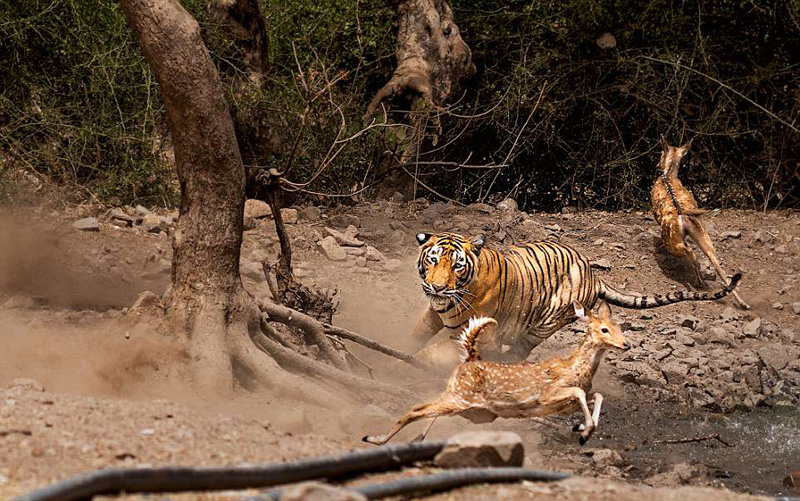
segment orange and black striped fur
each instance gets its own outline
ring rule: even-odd
[[[678,169],[687,157],[691,141],[680,147],[670,146],[662,136],[663,151],[658,166],[658,176],[652,189],[652,208],[654,216],[661,227],[662,240],[667,250],[674,256],[684,259],[690,263],[694,271],[697,285],[703,287],[704,283],[696,257],[686,242],[688,236],[700,248],[712,264],[722,282],[726,284],[727,278],[719,263],[714,247],[706,230],[699,217],[708,211],[699,209],[693,195],[678,178]],[[748,309],[749,305],[739,296],[737,292],[733,291],[735,301],[740,307]]]
[[[458,335],[466,326],[470,316],[485,316],[495,318],[498,323],[494,338],[481,341],[482,353],[490,359],[509,361],[523,361],[532,349],[563,326],[575,320],[572,302],[577,301],[591,309],[599,298],[621,307],[640,309],[656,307],[688,300],[716,300],[724,297],[736,287],[741,275],[736,275],[724,289],[714,293],[682,291],[644,296],[628,294],[607,284],[594,274],[588,258],[569,246],[552,242],[539,242],[512,247],[507,253],[485,248],[483,235],[471,239],[454,233],[424,234],[416,235],[421,247],[417,268],[423,280],[422,287],[430,303],[412,333],[417,349],[422,348],[441,330],[449,337]],[[456,361],[450,339],[444,339],[420,353],[421,357],[436,365],[451,368]]]

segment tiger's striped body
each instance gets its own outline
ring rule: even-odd
[[[715,293],[680,291],[663,295],[641,296],[626,294],[606,284],[593,273],[588,258],[569,246],[553,242],[541,242],[522,245],[504,252],[483,248],[482,236],[471,240],[451,232],[434,235],[421,234],[417,236],[422,245],[418,263],[419,272],[423,279],[423,288],[430,301],[429,307],[413,333],[418,346],[422,346],[442,328],[452,334],[462,331],[471,316],[488,316],[496,319],[498,324],[494,338],[480,349],[490,358],[516,361],[525,359],[533,348],[565,325],[575,320],[572,302],[578,301],[590,309],[599,298],[619,306],[638,309],[655,307],[687,300],[714,300],[725,296],[735,287],[738,277],[727,288]]]

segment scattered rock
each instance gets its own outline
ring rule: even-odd
[[[682,333],[677,333],[675,336],[675,340],[685,346],[689,346],[690,347],[695,345],[695,341],[693,338]]]
[[[119,208],[112,208],[108,214],[109,219],[114,223],[118,225],[128,226],[132,226],[134,222],[134,218],[132,217],[123,210]]]
[[[787,367],[790,362],[798,359],[798,352],[797,348],[777,343],[773,343],[761,347],[757,350],[757,354],[765,364],[777,370],[781,370]]]
[[[367,501],[366,497],[360,493],[345,488],[319,482],[306,482],[295,485],[293,485],[282,490],[280,499],[284,501]]]
[[[93,217],[87,217],[76,221],[72,224],[73,228],[83,231],[99,231],[100,227],[99,221]]]
[[[800,315],[800,302],[794,302],[793,304],[792,302],[791,308],[794,314],[799,315]]]
[[[673,466],[670,471],[663,473],[657,474],[645,480],[646,483],[654,487],[674,487],[677,485],[686,485],[690,483],[697,477],[702,476],[701,472],[695,467],[687,463],[680,463]]]
[[[720,234],[720,239],[724,241],[724,240],[733,239],[740,239],[742,234],[741,231],[736,230],[738,231],[725,231]]]
[[[250,217],[255,219],[267,217],[272,215],[271,208],[266,202],[255,199],[249,199],[245,201],[244,212],[244,217],[246,218]]]
[[[355,265],[360,268],[366,267],[367,265],[367,261],[366,257],[362,256],[358,257],[357,257],[355,261]]]
[[[772,308],[779,311],[784,309],[784,305],[782,303],[778,302],[774,302],[772,305]]]
[[[690,315],[678,315],[678,324],[683,327],[686,327],[692,330],[696,330],[701,321],[697,317]]]
[[[388,271],[393,272],[399,270],[402,266],[402,262],[398,259],[390,259],[384,263],[383,268]]]
[[[156,233],[160,232],[162,228],[161,223],[159,216],[153,213],[147,213],[143,218],[141,224],[147,231],[152,233]]]
[[[606,32],[601,35],[596,39],[596,43],[599,48],[604,50],[616,48],[617,44],[616,39],[612,33]]]
[[[10,390],[26,391],[35,392],[43,392],[46,390],[43,386],[39,381],[29,378],[20,377],[22,378],[15,378],[8,384],[7,389]]]
[[[485,214],[489,214],[492,212],[492,208],[488,204],[482,203],[476,203],[468,205],[468,208]]]
[[[524,461],[524,449],[521,437],[514,432],[502,432],[479,431],[460,433],[450,438],[442,451],[434,458],[434,462],[437,466],[447,468],[475,467],[522,466]]]
[[[159,296],[151,291],[147,290],[140,293],[137,298],[135,302],[131,308],[133,309],[146,308],[156,306],[161,306],[161,301]]]
[[[611,263],[607,258],[602,258],[597,260],[589,262],[592,268],[603,270],[610,270],[612,267]]]
[[[378,250],[374,247],[370,246],[366,246],[366,259],[370,261],[382,262],[386,261],[386,257]]]
[[[148,214],[150,214],[151,211],[141,205],[136,205],[134,209],[134,214],[142,217]]]
[[[586,451],[591,455],[592,463],[598,466],[611,466],[620,467],[625,466],[626,462],[623,456],[618,451],[611,449],[599,449],[591,451]]]
[[[706,339],[708,342],[722,344],[732,347],[735,345],[735,338],[733,334],[727,330],[718,326],[714,326],[716,327],[712,327],[706,331]]]
[[[284,224],[296,224],[298,221],[298,212],[296,209],[289,208],[285,209],[281,209],[280,211]]]
[[[398,203],[402,202],[406,200],[406,197],[401,193],[397,191],[395,191],[390,198],[391,201]]]
[[[315,222],[321,220],[321,211],[317,206],[310,205],[300,209],[299,214],[300,219],[311,222]]]
[[[756,243],[762,244],[772,240],[772,236],[763,230],[757,230],[753,238]]]
[[[760,317],[758,317],[744,325],[742,329],[743,335],[750,337],[758,337],[762,334],[763,330],[762,321]]]
[[[560,225],[556,224],[546,224],[548,225],[544,225],[544,229],[548,231],[554,232],[558,232],[562,231]]]
[[[785,254],[787,253],[787,249],[785,244],[782,244],[775,247],[774,252],[775,252],[779,254]]]
[[[737,311],[730,307],[726,307],[719,315],[720,318],[725,321],[728,322],[739,319],[741,315]]]
[[[617,367],[620,379],[627,382],[631,382],[643,386],[649,386],[658,388],[663,387],[666,381],[662,372],[656,370],[644,361],[622,361],[617,363]]]
[[[363,247],[342,247],[349,256],[359,257],[360,256],[364,256],[367,250]]]
[[[673,360],[662,365],[661,369],[664,376],[669,384],[682,385],[686,380],[689,370],[688,366]]]
[[[325,226],[324,231],[334,239],[338,244],[351,247],[360,247],[365,245],[364,242],[358,239],[350,232],[341,232]],[[354,225],[347,228],[349,229],[351,227],[355,229]]]
[[[336,240],[333,236],[328,236],[317,242],[328,259],[335,261],[345,261],[347,258],[347,253],[341,248]]]
[[[513,199],[507,198],[497,204],[497,208],[501,210],[508,211],[518,211],[519,209],[517,202]]]

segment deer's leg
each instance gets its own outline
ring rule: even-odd
[[[423,433],[419,435],[413,440],[411,441],[415,442],[419,442],[424,441],[424,440],[435,422],[437,418],[438,417],[433,417],[426,428]]]
[[[700,273],[700,269],[695,256],[691,249],[687,246],[685,240],[687,236],[685,224],[686,216],[681,216],[678,222],[672,222],[662,227],[662,240],[665,246],[671,255],[688,262],[690,264],[695,275],[695,285],[703,288],[705,284]]]
[[[596,429],[599,425],[599,418],[603,401],[604,399],[603,395],[599,393],[595,393],[592,401],[593,405],[592,414],[592,419]],[[582,431],[586,429],[585,424],[581,424],[572,431]]]
[[[599,418],[603,401],[604,399],[603,395],[599,393],[595,393],[593,399],[593,408],[592,417],[595,427],[599,427]]]
[[[706,256],[712,264],[719,278],[724,284],[728,284],[728,279],[718,260],[715,249],[707,232],[704,227],[700,222],[692,220],[687,226],[687,232]],[[750,309],[750,305],[743,300],[735,290],[732,293],[738,306],[744,309]]]
[[[451,402],[436,400],[435,401],[418,405],[414,407],[407,413],[400,418],[392,429],[387,434],[380,436],[365,436],[362,440],[366,442],[378,445],[383,445],[388,441],[407,425],[424,418],[434,418],[439,416],[456,414],[464,410],[464,409]]]

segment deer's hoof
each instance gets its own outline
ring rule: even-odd
[[[581,446],[585,445],[588,440],[589,439],[582,436],[580,436],[579,439],[579,443]]]

